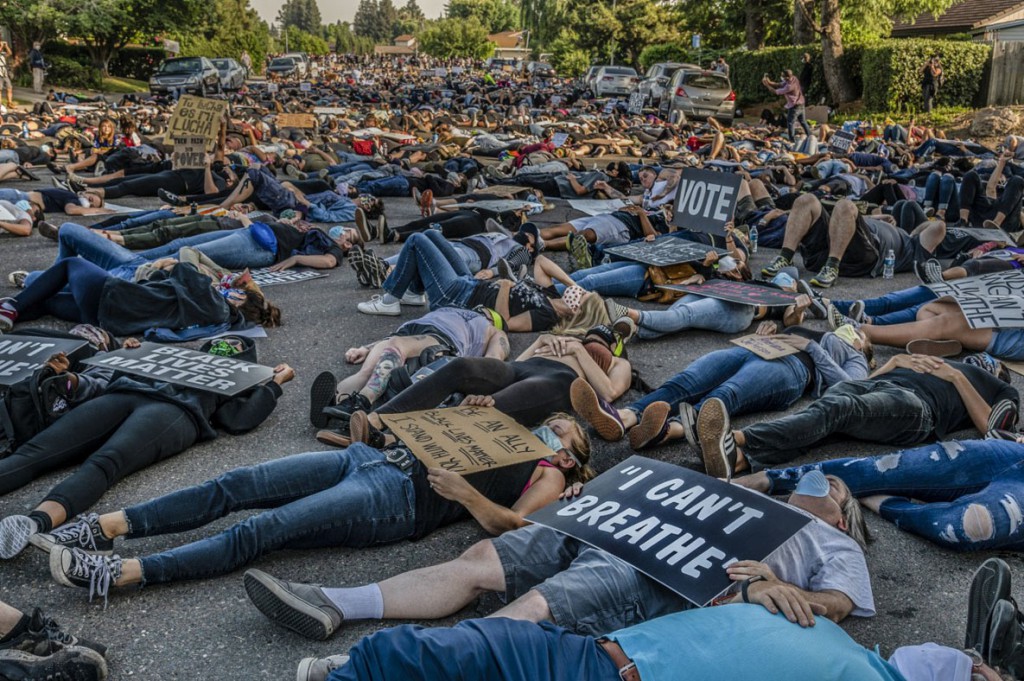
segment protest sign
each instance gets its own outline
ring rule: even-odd
[[[316,118],[314,114],[297,113],[299,114],[277,114],[276,124],[278,128],[293,128],[308,129],[317,127]]]
[[[630,94],[628,102],[628,112],[635,115],[642,113],[644,102],[644,95],[639,92],[635,92]]]
[[[348,113],[348,109],[344,107],[314,107],[313,113],[319,115],[344,115]]]
[[[617,106],[618,102],[618,98],[611,98],[607,100],[602,113],[606,114],[610,114],[614,111]]]
[[[772,360],[798,353],[798,350],[792,346],[773,336],[753,334],[734,339],[730,342],[746,349],[765,360]]]
[[[673,284],[659,285],[658,288],[696,294],[711,298],[751,305],[758,305],[771,307],[780,306],[788,306],[794,304],[797,294],[766,286],[744,282],[719,279],[715,279],[700,285],[677,285]]]
[[[709,251],[715,251],[720,257],[729,254],[726,250],[706,245],[671,236],[662,236],[652,242],[641,240],[605,249],[605,252],[622,259],[631,260],[649,265],[661,267],[683,263],[703,261]]]
[[[560,132],[556,133],[552,136],[552,143],[555,148],[559,148],[563,146],[568,139],[569,136],[568,133]]]
[[[12,385],[30,376],[33,372],[42,367],[51,356],[58,353],[63,353],[73,360],[76,352],[86,346],[87,342],[83,340],[30,336],[3,335],[0,339],[0,385]]]
[[[1012,245],[1015,243],[1013,238],[1002,229],[968,228],[956,228],[949,230],[953,232],[961,232],[978,240],[984,242],[993,241]]]
[[[586,484],[580,496],[574,500],[556,501],[529,515],[527,520],[556,530],[612,554],[698,606],[704,606],[732,584],[724,568],[739,560],[762,561],[811,521],[809,517],[769,497],[675,465],[635,455]]]
[[[572,209],[594,216],[612,213],[626,206],[628,204],[621,199],[571,199],[567,201]]]
[[[300,85],[300,91],[303,92],[310,92],[312,89],[312,84],[309,82],[301,82]]]
[[[271,271],[268,267],[263,269],[253,270],[250,272],[253,282],[261,287],[292,283],[327,277],[328,274],[315,269],[292,269],[281,271]]]
[[[267,89],[268,93],[276,93],[279,91],[279,87],[277,83],[268,83],[267,85]]]
[[[173,170],[204,168],[210,142],[203,137],[191,137],[187,138],[175,138],[171,160]]]
[[[1013,270],[1004,272],[996,272],[980,276],[934,284],[926,285],[939,297],[950,296],[957,302],[970,327],[975,329],[988,328],[1024,328],[1024,270]]]
[[[691,168],[682,171],[675,199],[673,224],[696,231],[725,235],[725,226],[732,218],[738,198],[738,193],[742,179],[739,175]]]
[[[178,347],[173,347],[144,341],[139,348],[121,349],[98,355],[82,361],[83,363],[117,370],[117,371],[225,396],[232,396],[271,379],[273,375],[273,368],[234,359]]]
[[[15,216],[2,205],[0,205],[0,221],[11,222],[15,221]]]
[[[856,136],[853,132],[840,130],[833,133],[829,139],[828,150],[834,153],[848,153],[855,142]]]
[[[188,95],[182,95],[177,104],[168,125],[167,137],[172,139],[183,138],[201,138],[211,142],[217,139],[221,123],[228,107],[227,101],[209,99]]]
[[[531,432],[508,416],[492,407],[461,406],[453,408],[437,409],[399,414],[379,414],[380,418],[426,467],[439,467],[465,475],[555,455],[553,451]]]

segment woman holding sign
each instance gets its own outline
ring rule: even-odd
[[[565,414],[554,414],[533,433],[555,453],[547,458],[498,467],[463,476],[442,468],[427,468],[403,446],[380,450],[360,444],[341,450],[297,454],[250,467],[235,469],[213,480],[115,512],[84,517],[44,538],[52,545],[50,564],[53,577],[66,586],[92,587],[105,598],[108,586],[146,585],[223,575],[275,550],[344,547],[358,548],[420,538],[440,527],[472,516],[492,535],[526,525],[524,516],[557,499],[569,483],[591,479],[589,441],[579,425]],[[249,509],[268,509],[216,535],[141,558],[124,559],[112,554],[115,539],[162,535],[195,529],[235,512]]]

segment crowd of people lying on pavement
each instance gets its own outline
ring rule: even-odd
[[[598,100],[568,81],[483,71],[477,65],[388,58],[330,60],[311,85],[251,83],[235,94],[201,167],[177,168],[167,130],[174,99],[124,97],[117,105],[53,94],[31,112],[10,112],[0,134],[0,232],[56,242],[52,266],[32,272],[4,257],[13,296],[0,299],[0,333],[87,341],[85,355],[56,354],[6,394],[0,494],[8,494],[55,470],[69,469],[34,508],[6,509],[0,524],[0,558],[13,559],[31,545],[48,553],[52,579],[105,601],[124,589],[232,574],[275,550],[370,546],[419,538],[470,517],[492,536],[447,561],[355,587],[313,587],[249,568],[243,579],[247,596],[264,616],[304,637],[324,640],[354,620],[433,620],[455,614],[486,592],[499,592],[506,604],[491,616],[441,628],[401,625],[368,636],[343,655],[300,662],[299,681],[464,678],[582,680],[707,678],[990,681],[1024,676],[1024,625],[1011,596],[1009,566],[991,557],[979,567],[969,592],[966,640],[901,647],[888,658],[855,642],[836,624],[875,614],[863,508],[947,551],[1024,550],[1024,444],[1011,368],[1024,359],[1024,284],[998,324],[978,324],[943,287],[995,274],[1019,282],[1023,263],[1024,138],[1010,136],[991,147],[916,126],[815,123],[811,137],[768,124],[668,123],[619,101]],[[270,380],[231,396],[81,361],[151,342],[191,342],[204,353],[257,363],[253,328],[287,335],[289,312],[273,304],[252,272],[339,268],[346,260],[365,296],[358,313],[399,317],[392,334],[349,349],[311,383],[308,414],[321,448],[235,469],[120,510],[104,504],[103,495],[126,477],[204,441],[261,427],[295,376],[285,357],[273,357]],[[742,557],[726,569],[734,587],[703,608],[608,552],[526,519],[540,509],[576,497],[606,464],[592,455],[591,436],[656,459],[682,447],[698,453],[708,475],[781,500],[811,520],[769,557]],[[530,430],[554,455],[467,475],[423,464],[386,420],[439,406],[493,407]],[[0,678],[105,678],[104,646],[66,633],[48,616],[0,603]],[[695,330],[771,337],[790,352],[771,360],[727,340],[658,386],[648,387],[630,361],[649,341]],[[721,231],[698,230],[677,219],[679,184],[693,168],[737,177],[735,210]],[[839,281],[914,272],[922,284],[869,299],[836,299],[829,290]],[[615,254],[619,245],[693,243],[701,256],[662,267]],[[791,304],[767,306],[699,292],[718,280],[791,295]],[[817,447],[837,437],[891,447],[881,456],[819,460]],[[221,531],[185,544],[173,537],[239,511],[259,511]],[[393,225],[387,209],[396,196],[414,200],[421,218]],[[544,214],[581,200],[605,207],[559,223]],[[44,417],[30,419],[11,409],[21,391],[37,395]],[[131,538],[169,535],[159,554],[131,555]],[[530,332],[533,343],[513,358],[507,336]],[[739,428],[732,417],[784,411],[788,413]],[[31,327],[42,316],[65,321],[66,332]],[[144,211],[117,204],[125,197],[153,197]],[[838,130],[854,138],[843,152],[833,142]],[[876,345],[902,350],[876,363]]]

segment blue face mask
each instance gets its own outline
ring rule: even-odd
[[[795,280],[788,274],[784,272],[779,272],[772,280],[772,282],[782,288],[787,289],[795,288]]]
[[[557,453],[566,448],[556,433],[549,426],[542,426],[533,430],[533,434],[539,438],[548,448]]]

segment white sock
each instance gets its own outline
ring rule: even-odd
[[[385,293],[381,301],[385,304],[392,304],[399,303],[400,299],[395,297],[389,293]]]
[[[341,612],[346,621],[355,620],[379,620],[383,618],[384,607],[382,594],[378,585],[375,583],[359,587],[349,588],[321,588],[324,594]]]

